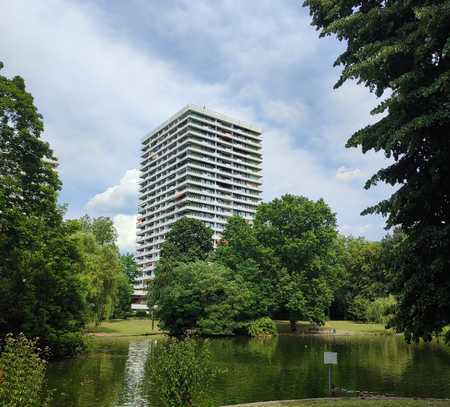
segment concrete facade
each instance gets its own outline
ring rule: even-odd
[[[155,265],[159,259],[161,246],[170,227],[178,218],[187,217],[201,220],[214,231],[214,245],[219,241],[227,218],[233,215],[237,215],[251,221],[261,200],[262,186],[262,173],[261,130],[254,126],[225,116],[202,107],[188,105],[181,110],[144,138],[142,142],[140,195],[137,225],[137,246],[136,259],[142,271],[142,277],[136,282],[133,309],[146,309],[140,298],[145,295],[145,281],[153,276]]]

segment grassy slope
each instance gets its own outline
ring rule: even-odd
[[[151,320],[147,319],[127,319],[129,320],[106,321],[102,322],[99,326],[95,327],[91,327],[90,332],[95,334],[99,336],[129,336],[146,335],[160,333],[161,331],[159,330],[157,321],[155,321],[154,328],[152,331],[152,324]]]
[[[379,400],[357,399],[338,399],[334,400],[328,400],[306,401],[295,404],[290,402],[288,406],[295,407],[356,407],[360,406],[365,407],[450,407],[450,400],[425,400],[403,399],[391,400],[393,399]],[[288,404],[271,404],[270,407],[280,407]],[[260,407],[264,407],[263,403]]]

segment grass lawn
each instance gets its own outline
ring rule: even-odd
[[[368,323],[359,323],[351,321],[327,321],[324,328],[336,329],[336,333],[344,333],[348,332],[350,333],[373,334],[380,334],[393,333],[393,331],[389,329],[389,330],[386,329],[384,324]]]
[[[325,325],[320,327],[317,327],[307,322],[298,321],[298,329],[297,333],[301,335],[304,334],[329,334],[336,330],[336,335],[350,335],[385,334],[389,334],[393,332],[390,330],[386,330],[383,324],[363,323],[359,323],[351,321],[327,321]],[[291,333],[289,321],[275,321],[278,327],[279,333]]]
[[[316,327],[309,323],[299,321],[297,334],[301,335],[306,334],[330,334],[334,328],[337,335],[363,335],[386,334],[393,332],[385,329],[383,324],[370,324],[358,323],[350,321],[328,321],[323,327]],[[128,319],[126,320],[116,320],[103,322],[97,327],[93,326],[89,327],[88,332],[97,336],[131,336],[148,335],[162,333],[156,320],[152,331],[152,321],[148,319]],[[277,325],[280,334],[291,334],[289,321],[275,321]]]
[[[377,399],[379,400],[371,399],[338,399],[334,400],[314,400],[316,401],[306,400],[304,402],[292,403],[280,403],[253,405],[255,407],[279,407],[283,406],[298,407],[355,407],[359,406],[366,407],[450,407],[450,400],[425,400],[403,399]]]
[[[94,334],[96,336],[134,336],[155,334],[162,333],[159,329],[157,321],[155,321],[153,331],[152,328],[152,321],[148,319],[129,319],[125,320],[104,321],[98,327],[90,327],[89,332]]]

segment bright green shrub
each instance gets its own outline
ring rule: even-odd
[[[271,318],[267,317],[263,317],[248,323],[248,334],[253,337],[269,335],[274,335],[278,333],[276,324]]]
[[[11,407],[40,407],[47,406],[49,401],[44,398],[45,375],[46,362],[41,358],[35,341],[27,339],[22,333],[16,338],[9,334],[5,340],[4,346],[0,355],[0,405]]]
[[[391,295],[387,297],[381,297],[376,299],[368,304],[366,310],[366,319],[370,322],[383,323],[387,324],[390,319],[393,312],[393,307],[395,306],[396,302],[395,298]]]
[[[147,363],[147,367],[150,372],[150,377],[152,388],[156,389],[158,395],[163,405],[169,407],[189,407],[194,406],[198,407],[211,405],[208,399],[208,390],[215,373],[210,362],[211,357],[205,342],[201,343],[190,338],[182,340],[172,339],[151,347],[150,356]]]

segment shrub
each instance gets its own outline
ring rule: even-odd
[[[11,407],[40,407],[48,405],[48,400],[45,399],[44,394],[45,381],[44,381],[46,365],[45,361],[40,356],[40,351],[36,345],[36,341],[27,339],[22,333],[16,339],[9,333],[5,339],[4,346],[0,358],[0,405]]]
[[[276,324],[271,318],[267,317],[263,317],[256,320],[252,321],[248,324],[248,334],[252,337],[264,336],[269,335],[274,335],[278,333]]]
[[[211,356],[206,344],[198,342],[190,338],[182,340],[172,339],[158,345],[152,346],[147,364],[150,374],[150,378],[152,386],[156,391],[163,405],[170,407],[189,407],[194,406],[198,407],[210,405],[207,395],[211,382],[215,375],[215,372],[210,363]]]
[[[366,311],[366,319],[371,322],[382,323],[387,324],[391,318],[392,312],[396,302],[395,298],[392,295],[387,297],[380,297],[369,303],[368,303]]]

